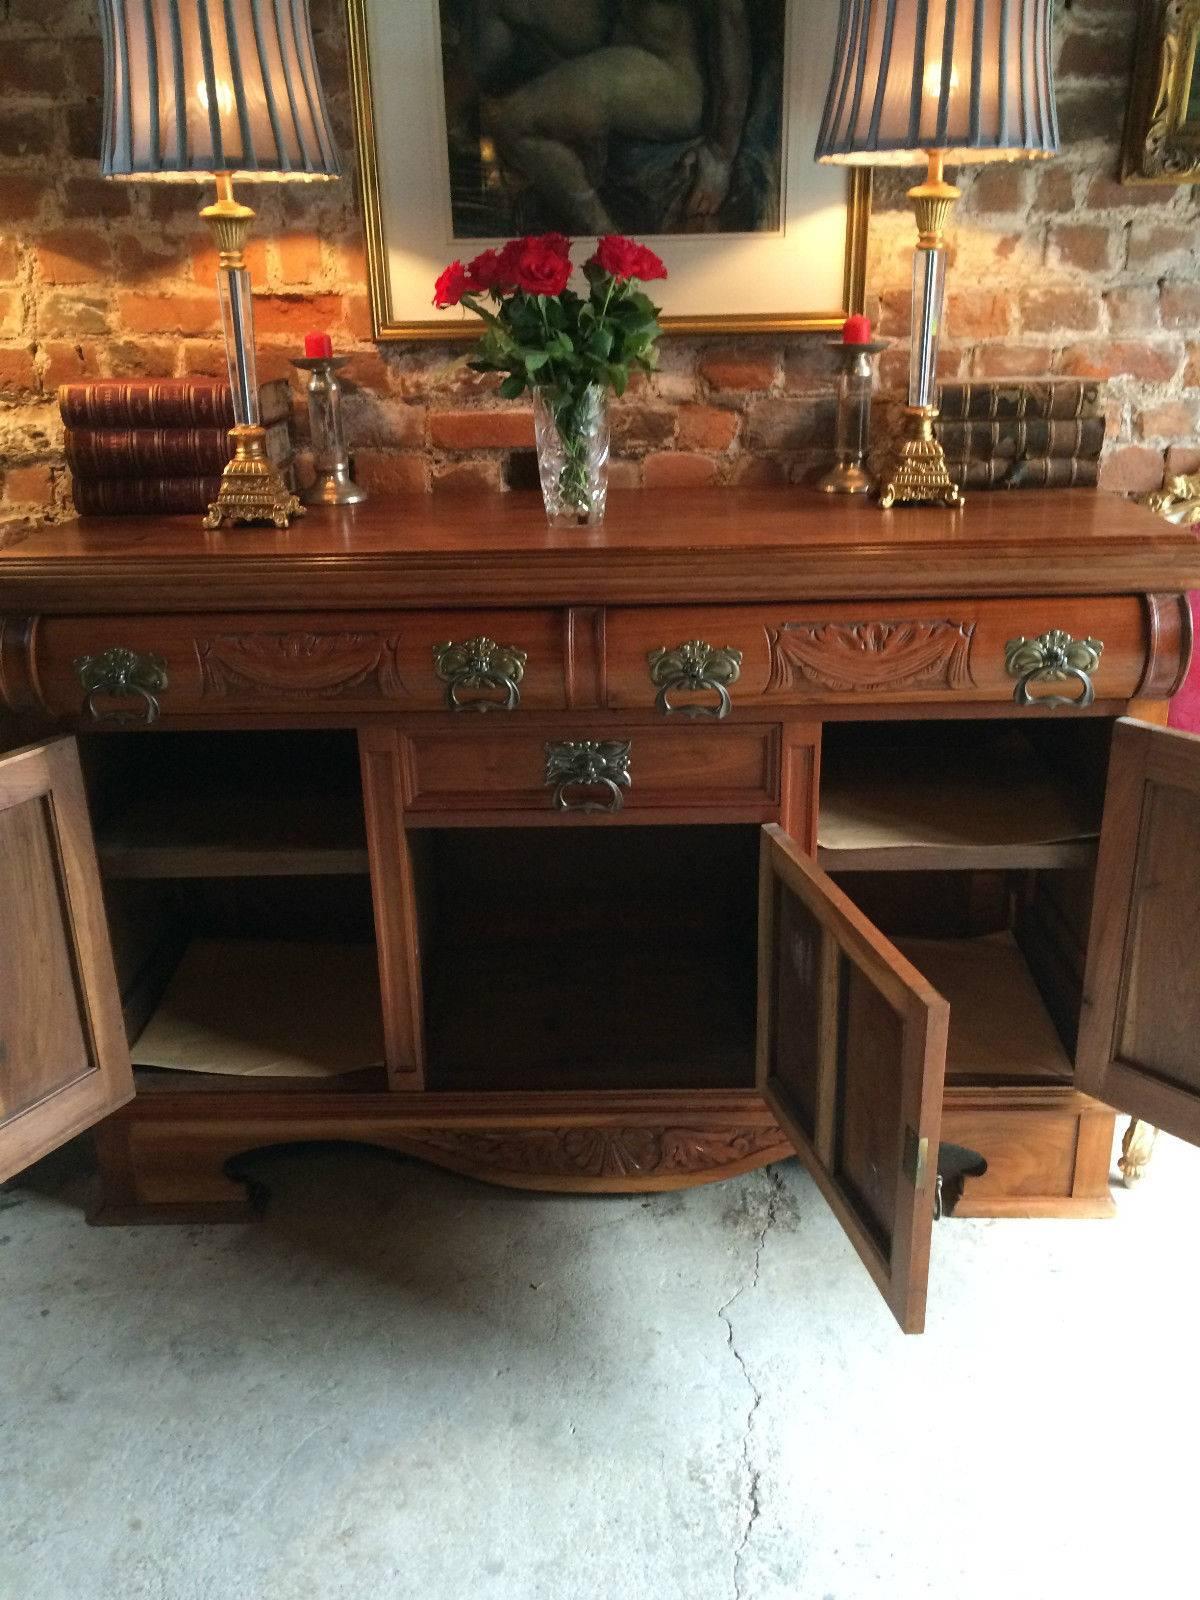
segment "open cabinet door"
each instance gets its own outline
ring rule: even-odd
[[[1099,1099],[1196,1144],[1200,1144],[1200,737],[1123,718],[1114,728],[1098,858],[1077,1056],[1076,1084]]]
[[[7,1179],[133,1097],[133,1080],[81,771],[74,741],[65,738],[0,756],[0,1181]]]
[[[762,830],[759,925],[758,1084],[906,1333],[919,1333],[924,1325],[949,1011],[944,1000],[782,830],[772,824]]]

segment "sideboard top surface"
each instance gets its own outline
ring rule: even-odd
[[[371,608],[452,605],[609,604],[1170,591],[1200,586],[1200,537],[1119,498],[1089,490],[970,495],[963,512],[912,506],[883,512],[873,505],[796,490],[710,490],[614,491],[601,529],[550,529],[535,494],[380,499],[342,511],[315,509],[283,532],[265,526],[206,532],[196,517],[93,519],[58,525],[18,524],[0,532],[0,612],[180,612],[237,609]]]

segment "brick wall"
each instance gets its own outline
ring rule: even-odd
[[[1124,188],[1114,181],[1132,51],[1132,0],[1058,0],[1058,57],[1064,155],[1052,162],[967,170],[954,233],[945,376],[1094,375],[1111,380],[1104,485],[1122,491],[1157,487],[1164,468],[1194,470],[1200,391],[1200,205],[1192,188]],[[58,383],[82,376],[222,372],[211,250],[195,211],[202,200],[197,185],[104,182],[97,175],[102,70],[96,20],[89,0],[0,0],[0,460],[4,513],[64,514],[70,500],[54,396]],[[355,355],[347,410],[362,479],[376,489],[454,489],[532,483],[528,412],[502,404],[457,362],[459,347],[372,345],[354,184],[258,187],[260,219],[251,252],[262,377],[283,375],[305,329],[322,326]],[[823,461],[831,430],[831,373],[821,337],[667,340],[660,373],[632,393],[616,411],[614,479],[623,484],[774,482],[805,478]],[[870,250],[871,309],[896,345],[885,358],[885,379],[896,388],[902,382],[913,222],[902,192],[914,176],[885,174],[878,181]],[[347,66],[340,0],[314,0],[313,13],[327,87],[344,149],[352,149]]]

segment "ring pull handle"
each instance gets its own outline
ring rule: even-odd
[[[663,715],[679,714],[721,720],[729,715],[732,707],[728,686],[736,682],[740,676],[743,652],[731,647],[714,647],[702,640],[689,640],[673,648],[661,647],[648,653],[647,658],[651,682],[658,687],[656,706]],[[711,690],[717,696],[715,705],[673,705],[670,698],[671,692]]]
[[[92,722],[117,726],[140,724],[150,726],[158,720],[161,709],[158,697],[168,686],[168,676],[164,660],[153,654],[140,654],[124,647],[111,647],[98,654],[80,656],[72,663],[84,692],[82,708]],[[104,710],[100,702],[106,699],[137,701],[134,711]]]
[[[528,652],[510,646],[500,645],[485,635],[460,642],[448,641],[433,646],[436,675],[446,685],[445,696],[447,707],[454,712],[514,711],[520,704],[520,683],[524,675]],[[501,693],[502,698],[492,698],[491,691]],[[463,698],[463,691],[470,691],[470,698]]]
[[[1067,632],[1058,629],[1048,631],[1033,639],[1022,637],[1007,641],[1005,664],[1007,673],[1017,680],[1013,694],[1013,702],[1018,706],[1073,707],[1083,710],[1094,703],[1094,687],[1091,676],[1097,669],[1104,646],[1102,641],[1094,638],[1075,639]],[[1081,686],[1077,694],[1032,695],[1030,685],[1036,682],[1073,682]]]
[[[631,788],[630,763],[631,741],[550,741],[546,745],[545,784],[553,789],[552,802],[555,811],[565,811],[614,814],[622,809],[624,802],[623,790]],[[598,800],[591,793],[583,798],[571,799],[571,790],[605,791],[606,799]]]

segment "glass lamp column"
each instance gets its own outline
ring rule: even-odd
[[[915,210],[919,236],[912,263],[912,338],[904,437],[881,476],[879,504],[884,508],[903,503],[934,503],[952,507],[963,504],[962,492],[949,476],[942,448],[934,436],[933,424],[938,414],[936,402],[936,369],[945,291],[945,228],[951,210],[961,192],[943,177],[944,152],[929,150],[926,180],[907,192]]]
[[[282,529],[305,509],[265,452],[265,434],[260,419],[254,349],[253,317],[250,278],[243,250],[255,212],[235,199],[230,172],[216,173],[217,202],[202,209],[200,215],[208,223],[218,249],[218,287],[235,422],[229,434],[232,456],[224,471],[218,498],[209,507],[203,524],[211,529],[238,523],[268,522]]]

